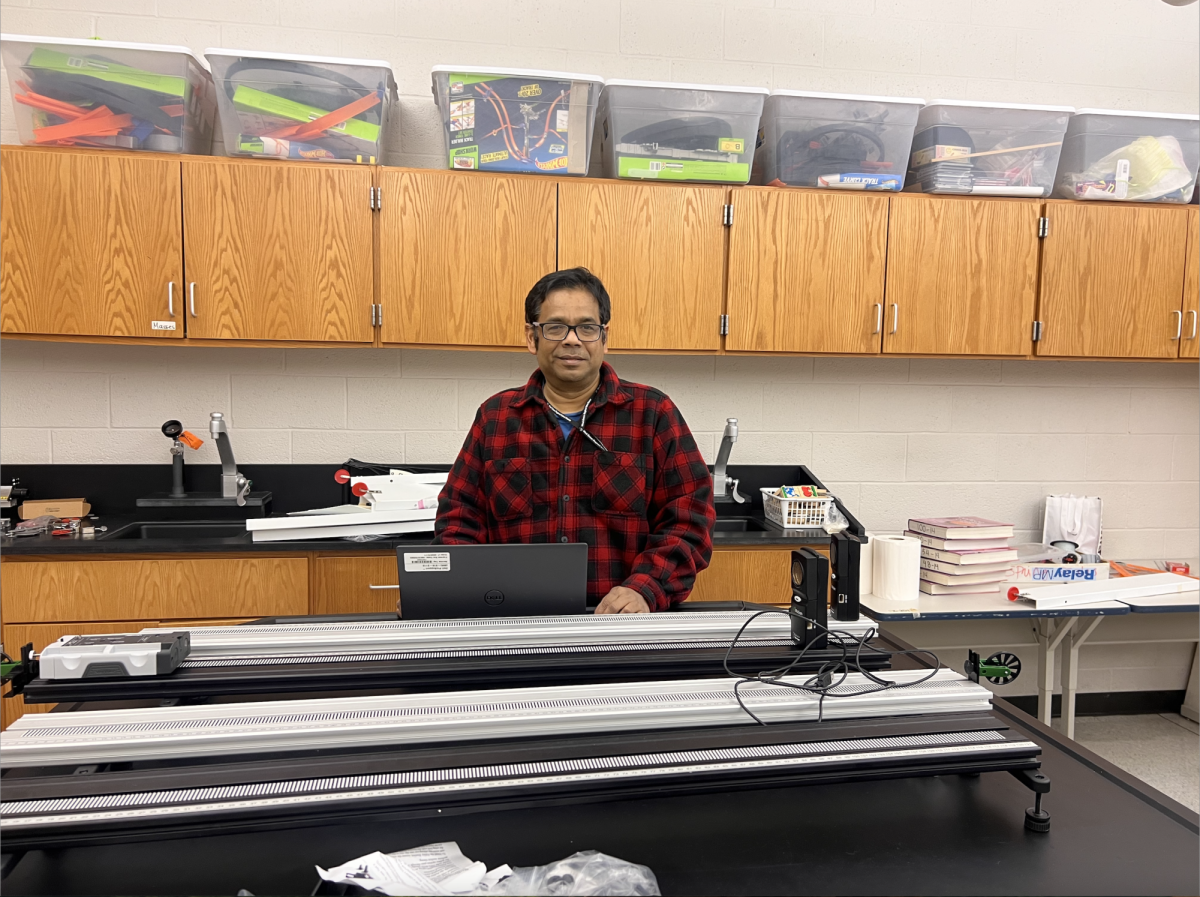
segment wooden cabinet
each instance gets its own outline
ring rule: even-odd
[[[70,151],[5,146],[0,157],[0,333],[177,339],[184,337],[180,161],[154,156]]]
[[[699,573],[688,601],[728,601],[741,600],[769,604],[788,604],[791,598],[790,583],[791,549],[717,549],[713,551],[709,567]]]
[[[386,555],[361,557],[315,558],[312,563],[312,584],[310,614],[323,614],[389,612],[397,610],[398,588],[378,589],[371,586],[398,586],[397,555],[393,552]]]
[[[1187,211],[1187,241],[1183,304],[1183,332],[1179,352],[1181,358],[1200,358],[1200,210],[1192,208]]]
[[[371,194],[373,173],[369,168],[313,163],[265,163],[261,161],[187,158],[182,163],[189,336],[194,338],[367,343],[373,341],[374,260]]]
[[[138,560],[88,560],[69,558],[59,561],[8,561],[0,565],[0,590],[4,597],[4,624],[69,621],[154,620],[305,614],[309,605],[307,558],[258,557],[254,558],[229,558]]]
[[[524,346],[524,299],[535,282],[555,269],[556,181],[532,176],[509,177],[448,171],[415,171],[383,168],[378,173],[382,202],[379,217],[380,303],[382,307],[381,339],[386,343],[489,347]]]
[[[883,317],[884,353],[936,354],[1023,355],[1030,353],[1037,283],[1040,201],[917,195],[899,195],[891,198],[887,260],[886,303]]]
[[[636,184],[607,181],[563,181],[559,187],[558,269],[585,266],[602,279],[614,303],[608,345],[617,349],[715,351],[721,346],[720,323],[724,300],[726,238],[723,217],[729,193],[727,188],[672,184]]]
[[[851,195],[830,191],[805,191],[766,187],[735,190],[732,199],[734,214],[729,246],[728,331],[725,348],[731,351],[842,353],[876,354],[880,351],[884,298],[885,257],[887,242],[888,196]]]
[[[1042,337],[1036,345],[1038,355],[1064,356],[1146,358],[1177,358],[1183,328],[1181,302],[1184,288],[1187,210],[1151,204],[1083,202],[1048,202],[1049,233],[1044,240],[1039,318],[1043,323]]]

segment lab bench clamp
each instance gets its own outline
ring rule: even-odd
[[[38,662],[34,653],[33,643],[29,643],[21,648],[19,661],[14,660],[6,653],[0,650],[0,683],[10,684],[10,690],[3,695],[4,699],[20,695],[26,685],[39,677]]]

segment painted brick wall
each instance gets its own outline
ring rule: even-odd
[[[872,529],[899,530],[909,515],[975,512],[1014,521],[1024,538],[1040,535],[1041,499],[1048,492],[1071,490],[1104,497],[1106,550],[1117,556],[1199,555],[1200,403],[1195,366],[1175,364],[635,356],[609,356],[622,376],[661,387],[677,401],[710,462],[727,416],[739,418],[741,435],[732,457],[739,463],[808,463]],[[524,382],[534,366],[528,354],[384,349],[288,350],[99,346],[6,340],[0,346],[0,459],[5,463],[142,463],[169,460],[160,424],[173,417],[203,436],[209,411],[223,410],[230,420],[237,457],[245,463],[338,462],[347,457],[416,463],[452,461],[481,400],[498,390]],[[207,444],[195,460],[217,461]]]
[[[351,5],[277,0],[0,0],[5,32],[225,47],[388,59],[396,71],[402,106],[389,164],[438,167],[443,156],[440,123],[428,91],[431,65],[458,63],[566,69],[616,77],[758,85],[770,87],[1189,112],[1200,110],[1200,5],[1177,9],[1154,0],[802,0],[703,2],[680,0],[460,0],[453,4],[403,0],[359,0]],[[663,387],[679,402],[709,459],[727,415],[742,421],[735,461],[810,463],[874,530],[898,529],[909,514],[972,512],[1013,519],[1026,537],[1039,530],[1041,495],[1065,489],[1101,495],[1105,501],[1106,549],[1125,556],[1200,555],[1198,392],[1195,366],[871,359],[757,359],[620,356],[614,360],[622,375]],[[166,462],[160,422],[175,416],[200,432],[211,409],[229,414],[239,459],[248,462],[338,461],[349,455],[414,462],[451,460],[481,398],[525,379],[532,366],[527,355],[429,351],[185,349],[3,342],[0,352],[0,462]],[[6,74],[0,86],[0,140],[16,140]]]

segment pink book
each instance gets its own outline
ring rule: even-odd
[[[1013,525],[974,516],[930,518],[909,519],[909,528],[917,533],[945,539],[987,539],[1012,537],[1014,533]]]

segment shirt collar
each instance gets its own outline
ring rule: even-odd
[[[622,404],[630,400],[630,396],[621,386],[619,378],[612,366],[605,362],[601,368],[599,384],[591,400],[591,406],[593,410],[606,403]],[[515,405],[518,407],[535,400],[545,401],[543,393],[545,377],[539,368],[530,376],[521,397]]]

